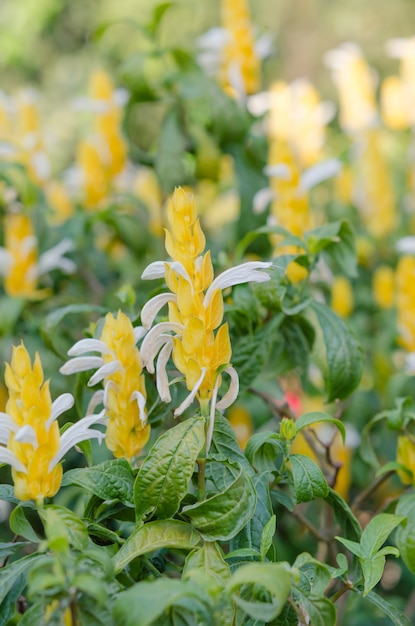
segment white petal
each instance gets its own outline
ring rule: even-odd
[[[0,247],[0,275],[5,276],[7,276],[13,264],[13,258],[10,252],[6,249],[2,247]]]
[[[199,389],[205,377],[207,369],[204,366],[201,370],[201,375],[194,387],[190,393],[174,412],[174,416],[177,417],[181,415],[191,404],[196,396]]]
[[[141,314],[141,320],[144,327],[146,329],[150,328],[155,318],[159,312],[162,307],[169,302],[176,302],[177,300],[176,295],[169,292],[160,294],[154,297],[146,303],[142,309]]]
[[[255,43],[254,49],[256,56],[260,59],[264,59],[272,55],[275,49],[274,42],[274,36],[270,33],[264,33]]]
[[[60,439],[60,449],[50,462],[49,467],[49,473],[57,465],[70,448],[83,441],[88,439],[97,438],[101,442],[105,435],[105,433],[88,428],[92,425],[99,424],[106,424],[105,411],[102,411],[101,413],[84,417],[74,424],[69,427],[63,434]]]
[[[276,195],[272,188],[267,187],[258,191],[255,195],[253,199],[253,210],[255,214],[260,214],[264,212],[269,204],[275,199]]]
[[[22,443],[27,443],[31,444],[34,448],[38,448],[38,442],[37,438],[36,433],[33,427],[27,424],[17,430],[15,437],[15,441]]]
[[[346,432],[345,445],[352,449],[356,449],[360,446],[361,442],[361,437],[358,431],[354,425],[350,423],[346,422],[345,424]]]
[[[147,415],[145,411],[146,400],[144,396],[141,392],[137,391],[134,391],[131,396],[131,400],[136,400],[138,405],[139,411],[139,418],[143,425],[147,424]]]
[[[101,389],[99,390],[98,390],[92,395],[87,407],[87,414],[93,414],[93,413],[98,405],[104,404],[104,399],[105,391]]]
[[[187,271],[183,265],[179,262],[173,261],[170,266],[173,271],[175,271],[175,273],[183,278],[189,283],[193,291],[193,284],[191,279]]]
[[[163,333],[171,331],[181,334],[183,331],[183,326],[179,324],[171,322],[162,322],[153,327],[146,336],[141,346],[140,353],[143,364],[150,373],[154,373],[154,367],[153,362],[156,355],[164,344],[172,341],[172,336]]]
[[[238,102],[243,103],[246,98],[246,90],[245,83],[241,69],[240,65],[237,61],[233,61],[235,62],[230,63],[228,70],[228,79],[230,87],[235,91],[237,98]]]
[[[27,469],[15,455],[15,454],[6,448],[0,446],[0,463],[5,463],[13,467],[16,471],[21,472],[27,474]]]
[[[147,266],[147,267],[143,272],[141,276],[141,280],[148,280],[164,278],[165,276],[165,267],[166,263],[162,261],[156,261]]]
[[[90,352],[99,352],[102,354],[112,354],[112,352],[105,342],[97,339],[90,338],[86,338],[80,340],[73,345],[70,349],[67,354],[70,356],[78,356],[85,353]]]
[[[269,91],[264,91],[248,97],[247,100],[247,108],[250,113],[254,116],[261,116],[271,109],[271,96]]]
[[[292,176],[290,168],[286,164],[282,163],[276,163],[278,164],[267,165],[263,170],[264,174],[269,177],[275,177],[284,180],[290,180]]]
[[[75,263],[69,259],[63,257],[63,254],[73,249],[74,245],[72,241],[68,239],[64,239],[58,244],[40,256],[37,268],[37,272],[38,276],[49,272],[54,269],[60,269],[66,273],[73,273],[76,269]]]
[[[36,174],[39,179],[44,181],[48,179],[51,173],[51,168],[49,159],[47,155],[43,152],[38,151],[31,155],[31,162]]]
[[[406,354],[405,359],[405,373],[409,375],[414,375],[415,373],[415,352],[411,352]]]
[[[396,244],[396,248],[399,253],[408,254],[415,254],[415,236],[407,236],[398,240]]]
[[[52,404],[51,414],[49,418],[46,423],[46,427],[48,431],[53,422],[64,412],[70,409],[74,404],[74,397],[69,393],[65,393],[59,396]]]
[[[160,397],[162,401],[167,403],[171,401],[171,396],[169,388],[169,383],[166,369],[167,363],[171,355],[173,348],[173,342],[169,342],[164,346],[160,352],[157,362],[156,377],[157,385],[157,389],[159,393]]]
[[[114,90],[113,95],[113,101],[118,107],[122,107],[126,105],[129,99],[130,96],[129,91],[123,88],[118,88]]]
[[[338,174],[341,169],[341,162],[337,159],[329,159],[309,168],[302,173],[300,180],[300,186],[301,190],[306,191],[323,181]]]
[[[214,50],[222,50],[225,45],[229,39],[229,33],[226,29],[219,27],[213,27],[203,34],[198,37],[196,42],[199,48],[204,48]]]
[[[214,388],[212,392],[209,421],[209,424],[206,436],[206,456],[209,452],[213,436],[214,425],[215,421],[215,414],[217,397],[219,385],[220,377],[218,376],[216,380]]]
[[[139,327],[134,327],[133,331],[134,333],[135,341],[136,343],[146,335],[147,331],[143,326],[137,326]]]
[[[408,50],[408,40],[404,38],[394,38],[387,41],[385,47],[388,54],[390,56],[393,58],[401,58],[407,54]]]
[[[60,374],[69,375],[75,373],[97,368],[102,366],[104,362],[101,357],[87,356],[77,357],[70,360],[62,366],[59,370]]]
[[[239,284],[250,282],[264,282],[270,280],[270,276],[258,270],[270,268],[272,264],[271,262],[263,262],[251,261],[226,270],[216,278],[209,287],[205,295],[203,304],[205,308],[208,306],[211,297],[215,290],[220,289],[224,289]]]
[[[231,381],[229,389],[219,402],[215,405],[218,410],[223,410],[230,406],[237,398],[239,391],[239,379],[238,375],[236,371],[233,367],[229,367],[224,371],[230,375]]]
[[[18,430],[18,426],[10,416],[6,413],[0,412],[0,444],[3,444],[7,445],[10,436],[10,432],[15,432]]]
[[[89,386],[93,386],[99,382],[101,382],[105,377],[109,376],[123,368],[119,360],[115,360],[110,362],[103,365],[95,373],[89,380],[87,384]]]

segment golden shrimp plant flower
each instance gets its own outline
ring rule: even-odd
[[[69,427],[61,436],[57,420],[62,413],[73,406],[74,400],[71,394],[65,392],[52,403],[48,380],[44,382],[43,368],[37,352],[32,366],[30,357],[23,343],[13,348],[11,362],[6,364],[5,380],[9,395],[5,412],[0,412],[0,462],[11,465],[16,497],[22,500],[34,500],[40,503],[47,497],[53,497],[59,489],[62,478],[62,467],[61,460],[70,448],[85,440],[95,438],[100,440],[104,435],[100,431],[92,429],[91,426],[102,422],[103,414],[88,415]]]
[[[145,409],[146,392],[140,354],[136,344],[145,332],[142,327],[134,328],[126,315],[119,310],[117,317],[107,314],[100,338],[81,339],[67,352],[72,358],[60,369],[60,373],[67,374],[98,368],[88,381],[88,386],[93,386],[102,381],[105,389],[96,391],[91,400],[88,411],[93,410],[99,403],[103,403],[107,417],[106,444],[117,458],[123,457],[132,460],[147,442],[150,434],[150,427],[147,423],[147,414]],[[89,356],[90,352],[98,352],[102,356]]]
[[[64,239],[54,247],[38,256],[38,243],[30,216],[22,213],[10,213],[4,217],[4,232],[5,246],[0,248],[0,275],[4,275],[4,288],[7,294],[14,297],[31,298],[44,297],[47,292],[37,289],[38,280],[43,275],[54,269],[59,269],[65,273],[73,273],[76,267],[73,261],[63,255],[74,247],[71,239]]]
[[[237,397],[239,385],[237,372],[231,365],[231,348],[228,325],[223,323],[223,303],[222,290],[235,285],[248,282],[263,282],[269,280],[269,275],[261,271],[270,267],[272,263],[256,261],[245,263],[225,271],[215,279],[209,250],[204,253],[205,237],[200,225],[192,197],[179,187],[174,193],[168,207],[168,220],[171,228],[166,231],[166,249],[173,261],[151,263],[142,274],[143,279],[165,278],[170,292],[157,295],[143,306],[141,317],[144,328],[149,329],[158,313],[165,304],[169,305],[169,320],[155,325],[145,337],[141,347],[141,355],[145,366],[149,372],[154,372],[154,360],[158,353],[157,366],[157,387],[162,400],[168,402],[171,398],[166,367],[171,355],[176,367],[185,378],[189,394],[175,411],[176,416],[181,415],[196,397],[203,413],[207,415],[210,407],[210,422],[206,447],[208,451],[213,428],[215,409],[224,409],[231,405]],[[230,387],[221,400],[216,401],[224,372],[231,378]]]

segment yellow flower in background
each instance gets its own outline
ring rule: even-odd
[[[395,275],[393,270],[388,266],[383,265],[376,269],[373,278],[373,294],[376,304],[383,309],[388,309],[393,307],[395,302]]]
[[[145,409],[146,392],[140,354],[136,346],[137,341],[143,334],[143,328],[134,328],[126,315],[119,311],[116,319],[110,312],[106,316],[100,339],[81,339],[67,352],[73,358],[60,368],[60,372],[66,375],[91,369],[98,368],[88,382],[88,386],[94,386],[103,380],[104,390],[95,391],[88,408],[89,413],[100,403],[104,404],[105,414],[108,418],[106,434],[106,445],[118,459],[122,457],[132,460],[145,445],[150,435],[150,427],[147,423],[147,414]],[[83,356],[90,352],[99,352],[102,356]]]
[[[47,185],[45,191],[47,201],[53,212],[51,219],[51,223],[61,224],[68,220],[74,213],[74,206],[64,185],[58,181],[50,181]]]
[[[77,163],[80,169],[82,177],[83,199],[83,203],[86,209],[94,209],[108,196],[109,190],[109,182],[99,148],[92,142],[88,140],[83,140],[78,144],[77,157]]]
[[[152,234],[156,236],[162,236],[164,232],[163,227],[162,208],[163,202],[162,193],[158,179],[153,169],[149,167],[140,167],[137,173],[133,186],[133,191],[138,198],[146,205],[149,211],[149,228]]]
[[[346,132],[355,132],[371,127],[377,119],[377,109],[375,97],[375,91],[376,81],[373,72],[366,62],[359,47],[353,43],[345,43],[337,48],[326,53],[325,58],[327,64],[332,71],[333,81],[337,87],[340,104],[340,125]]]
[[[65,239],[53,248],[39,256],[38,251],[38,243],[30,216],[20,213],[9,213],[4,217],[5,248],[0,247],[0,275],[4,276],[4,288],[7,294],[13,297],[32,298],[38,298],[45,297],[48,292],[37,289],[39,278],[53,269],[57,268],[66,273],[73,273],[77,266],[63,255],[74,247],[71,240]]]
[[[410,120],[405,100],[405,87],[401,79],[397,76],[389,76],[382,82],[381,95],[381,109],[383,121],[387,127],[394,130],[398,130],[408,128],[410,124]]]
[[[0,462],[11,465],[16,498],[23,500],[32,499],[41,503],[44,498],[54,496],[59,489],[62,477],[61,459],[71,447],[84,440],[94,438],[102,439],[103,434],[89,427],[102,421],[102,414],[85,417],[71,426],[60,437],[57,419],[59,415],[73,406],[74,400],[71,394],[65,393],[52,402],[49,387],[49,381],[44,382],[43,369],[37,353],[33,365],[26,349],[23,344],[13,348],[11,363],[6,363],[5,381],[9,394],[5,412],[0,415]]]
[[[393,95],[392,103],[395,105],[395,109],[400,113],[391,120],[396,123],[397,120],[401,123],[401,127],[415,126],[415,37],[409,38],[399,38],[390,40],[387,44],[387,48],[391,57],[400,59],[400,83],[396,77],[394,77],[394,82],[389,83],[389,93],[390,98],[389,105]],[[407,122],[406,126],[402,126],[406,118]],[[390,87],[391,83],[394,87]]]
[[[235,434],[239,446],[243,451],[254,431],[252,418],[249,412],[241,405],[236,405],[229,409],[227,416],[228,420]]]
[[[410,255],[404,255],[399,260],[396,271],[396,296],[397,318],[398,340],[399,344],[409,352],[415,352],[415,317],[414,313],[415,309],[415,257]]]
[[[266,107],[269,111],[267,119],[268,136],[288,144],[293,152],[301,168],[305,168],[315,164],[321,159],[325,138],[325,128],[334,113],[334,109],[330,102],[322,102],[316,89],[310,82],[304,79],[299,79],[289,84],[281,81],[272,84],[268,96],[268,102]]]
[[[334,277],[334,280],[331,289],[331,307],[336,314],[343,318],[349,317],[353,310],[354,302],[353,289],[349,279],[344,276],[339,275]]]
[[[196,397],[205,413],[210,409],[210,426],[207,446],[208,450],[213,429],[215,409],[225,409],[236,400],[239,386],[237,373],[230,364],[231,348],[227,323],[222,325],[223,313],[222,289],[246,282],[264,282],[270,278],[260,270],[270,267],[271,263],[249,262],[227,270],[215,279],[209,251],[203,254],[205,246],[205,237],[201,228],[192,197],[179,187],[174,193],[168,207],[168,218],[170,229],[166,231],[166,249],[173,262],[155,262],[149,265],[143,273],[142,279],[165,278],[170,291],[156,296],[143,307],[141,317],[144,328],[150,328],[157,314],[164,305],[169,304],[169,321],[157,324],[146,335],[141,348],[143,363],[149,372],[154,372],[154,359],[160,351],[157,363],[157,387],[162,400],[167,401],[171,399],[166,367],[171,355],[177,369],[184,375],[189,395],[174,412],[180,416]],[[217,396],[224,372],[232,378],[228,392],[217,403]]]
[[[363,222],[369,233],[378,238],[388,235],[395,229],[398,219],[396,208],[396,200],[391,178],[391,172],[382,152],[381,136],[379,129],[369,129],[361,137],[361,142],[358,148],[359,152],[356,162],[356,168],[357,202]]]
[[[415,443],[407,436],[399,436],[398,439],[396,461],[412,472],[412,477],[407,473],[398,469],[397,473],[402,483],[406,485],[415,485]]]
[[[221,82],[224,87],[231,95],[248,94],[254,93],[258,90],[260,82],[260,62],[255,49],[255,44],[250,16],[246,0],[222,0],[221,6],[222,12],[222,25],[227,33],[227,37],[223,52],[223,58]]]

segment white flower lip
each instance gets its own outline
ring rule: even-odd
[[[67,354],[70,356],[78,356],[84,354],[88,352],[99,352],[102,354],[111,354],[111,351],[108,347],[106,343],[100,340],[92,338],[86,338],[78,341],[71,347]]]
[[[13,467],[16,471],[21,472],[27,474],[27,469],[23,464],[16,456],[13,452],[4,447],[0,447],[0,462],[5,463]]]
[[[148,301],[143,307],[141,311],[141,319],[144,329],[149,329],[151,326],[155,318],[163,306],[169,302],[176,302],[177,300],[176,295],[168,292],[157,295]]]
[[[156,371],[157,389],[162,400],[167,403],[171,401],[171,396],[169,388],[169,385],[166,368],[173,349],[173,342],[171,341],[164,345],[160,352],[157,362]]]
[[[51,416],[49,418],[46,423],[47,430],[49,430],[52,423],[64,412],[70,409],[74,404],[74,397],[69,393],[65,393],[59,396],[52,404]]]
[[[258,270],[267,269],[273,264],[270,262],[250,261],[224,271],[224,272],[214,279],[206,292],[203,303],[205,307],[207,307],[214,292],[218,289],[224,290],[223,289],[248,282],[265,282],[270,280],[270,276]]]
[[[166,263],[163,261],[156,261],[149,264],[142,273],[141,278],[143,280],[150,280],[164,278],[165,276],[165,267]]]
[[[300,181],[300,187],[302,191],[307,191],[325,180],[338,174],[341,170],[341,162],[337,159],[329,159],[309,168],[302,173]]]
[[[396,243],[396,248],[399,253],[406,254],[415,254],[415,236],[407,236],[398,240],[397,245]]]
[[[81,357],[76,357],[66,362],[59,370],[61,374],[67,375],[71,375],[71,374],[90,370],[91,369],[100,368],[104,363],[102,357],[90,356],[79,356]]]
[[[88,439],[97,438],[100,443],[105,436],[105,434],[100,431],[91,429],[90,426],[97,424],[106,424],[105,411],[103,411],[95,415],[90,415],[82,418],[77,422],[69,427],[63,434],[60,439],[60,446],[59,450],[49,463],[49,471],[50,473],[68,451],[71,448],[77,444]]]
[[[198,380],[195,385],[191,391],[182,403],[178,406],[174,412],[174,416],[177,417],[181,415],[191,404],[196,396],[199,389],[206,375],[207,370],[204,366],[201,370],[201,374]]]
[[[119,360],[114,360],[103,365],[92,375],[87,384],[89,386],[93,386],[102,381],[105,377],[109,376],[123,368]]]
[[[267,207],[276,197],[276,195],[273,189],[269,187],[264,188],[259,190],[255,195],[253,199],[253,212],[256,214],[261,214],[265,211]]]

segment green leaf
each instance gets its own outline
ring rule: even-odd
[[[233,558],[243,559],[247,557],[254,557],[257,559],[255,560],[260,560],[260,554],[256,549],[252,548],[239,548],[237,549],[232,551],[226,554],[225,558],[228,560],[229,559],[235,559]]]
[[[182,129],[178,113],[175,109],[171,109],[166,115],[160,129],[159,136],[159,145],[157,154],[155,160],[155,169],[158,179],[162,183],[164,191],[168,193],[172,192],[175,186],[182,185],[191,182],[191,173],[187,165],[185,156],[186,152],[186,138]]]
[[[10,590],[4,599],[0,604],[0,624],[9,624],[9,620],[15,615],[16,603],[19,597],[22,593],[26,584],[26,582],[23,576],[20,576],[15,582]]]
[[[375,516],[367,525],[362,533],[361,540],[362,553],[365,558],[372,558],[378,551],[389,536],[392,531],[406,519],[406,517],[383,513],[382,514]]]
[[[183,580],[192,580],[198,584],[199,578],[199,574],[201,573],[214,581],[218,587],[223,587],[226,580],[230,578],[230,570],[229,566],[224,559],[222,552],[219,546],[216,542],[204,542],[203,546],[194,550],[187,556],[184,567],[182,577]]]
[[[363,554],[361,544],[343,537],[337,536],[334,538],[341,543],[353,554],[359,557],[359,558],[363,557]]]
[[[334,605],[328,598],[322,597],[307,596],[298,591],[300,598],[300,602],[310,619],[309,623],[313,626],[336,626],[336,610]]]
[[[316,315],[323,334],[324,343],[326,348],[326,366],[324,374],[326,389],[328,396],[328,402],[347,397],[359,384],[363,370],[363,352],[362,348],[352,333],[345,324],[330,308],[323,304],[316,301],[312,303],[311,308]]]
[[[66,350],[58,345],[57,340],[59,336],[57,332],[57,327],[67,315],[74,314],[80,314],[85,313],[98,312],[104,314],[108,310],[98,305],[84,304],[80,304],[73,304],[56,309],[49,314],[48,314],[40,331],[44,344],[59,357],[66,360]]]
[[[199,531],[205,540],[228,540],[235,536],[247,523],[254,515],[257,499],[256,492],[251,477],[241,469],[238,477],[224,491],[195,504],[183,507],[182,514],[189,518],[194,527]]]
[[[298,568],[300,571],[308,580],[311,592],[315,597],[323,595],[331,579],[331,575],[330,568],[313,557],[308,553],[300,553],[293,564],[293,567]]]
[[[329,488],[328,493],[324,500],[333,508],[336,519],[344,535],[355,540],[360,540],[362,532],[359,522],[344,499],[330,487]]]
[[[360,560],[364,579],[364,591],[363,595],[366,596],[373,588],[378,583],[381,578],[383,573],[386,560],[384,554],[377,554],[369,558],[364,558]]]
[[[390,618],[394,626],[411,626],[412,622],[411,623],[401,610],[391,604],[386,600],[382,597],[375,593],[376,592],[371,591],[366,595],[366,599],[379,609],[389,618]],[[363,591],[355,590],[362,595],[363,595]]]
[[[230,485],[239,474],[238,466],[242,466],[245,472],[253,474],[253,470],[240,449],[234,431],[230,425],[228,420],[221,414],[217,411],[215,418],[213,438],[206,467],[206,478],[212,481],[217,490],[221,491]]]
[[[250,463],[258,472],[269,471],[276,471],[276,465],[275,463],[278,456],[284,453],[285,447],[280,435],[271,431],[262,431],[264,432],[255,433],[248,442],[245,450],[245,454]]]
[[[396,542],[402,558],[409,570],[413,573],[415,573],[415,494],[411,493],[403,496],[399,499],[396,509],[396,514],[404,516],[407,518],[400,526],[396,534]]]
[[[0,545],[0,563],[6,558],[15,554],[22,548],[30,545],[30,542],[13,542],[15,543],[9,542],[5,543],[1,542]]]
[[[213,626],[213,620],[210,614],[211,608],[209,598],[202,590],[191,583],[170,579],[160,579],[150,582],[141,582],[119,595],[114,604],[113,611],[114,622],[119,626],[148,626],[160,623],[160,619],[167,610],[174,606],[184,605],[190,608],[196,613],[201,612],[206,621],[201,622],[197,621],[194,623],[202,623],[208,626]]]
[[[103,607],[107,601],[108,596],[105,583],[97,578],[94,574],[84,573],[79,573],[74,577],[72,582],[73,586],[95,600],[99,607]]]
[[[137,476],[134,488],[134,499],[138,518],[150,513],[162,518],[173,517],[177,512],[182,500],[187,493],[189,482],[193,474],[195,463],[205,441],[205,420],[201,417],[194,417],[183,422],[170,429],[157,439],[144,461]]]
[[[330,415],[322,412],[310,412],[305,414],[304,414],[297,419],[295,423],[296,424],[297,432],[299,432],[305,428],[315,423],[324,422],[330,423],[336,426],[340,432],[342,437],[343,442],[345,442],[346,434],[345,428],[343,423],[339,420],[334,418]]]
[[[118,500],[127,506],[131,506],[133,502],[133,498],[134,476],[130,465],[126,459],[115,459],[106,461],[92,467],[86,468],[76,468],[65,473],[63,478],[62,485],[78,485],[90,493],[95,495],[104,500]]]
[[[350,222],[344,220],[341,222],[333,223],[333,227],[339,225],[339,227],[335,241],[324,246],[323,254],[335,262],[338,268],[352,278],[357,276],[357,257],[356,253],[354,232]]]
[[[22,558],[22,559],[15,561],[0,569],[0,604],[2,603],[18,578],[23,574],[40,559],[44,557],[40,555],[33,554]]]
[[[164,2],[158,5],[154,8],[151,22],[147,26],[148,31],[153,35],[155,35],[158,29],[162,19],[165,14],[172,5],[175,3],[170,1],[168,2]]]
[[[254,514],[253,516],[244,527],[232,541],[232,549],[239,548],[253,548],[258,553],[261,548],[261,541],[264,528],[271,518],[273,513],[271,503],[269,489],[269,481],[272,476],[269,472],[262,472],[264,473],[253,475],[253,481],[257,497],[257,502]]]
[[[123,545],[118,552],[113,558],[114,567],[117,572],[121,571],[128,563],[137,557],[150,552],[163,548],[172,548],[190,550],[198,546],[201,540],[200,534],[189,524],[176,520],[161,520],[147,523],[136,529]]]
[[[236,604],[246,612],[249,616],[259,620],[269,621],[276,618],[280,614],[289,595],[291,590],[291,573],[288,563],[252,563],[240,567],[232,576],[227,586],[229,592],[233,594],[233,598]],[[270,602],[247,600],[240,595],[240,590],[246,585],[259,585],[267,590],[272,598]]]
[[[46,505],[40,512],[41,517],[45,525],[46,535],[51,549],[57,549],[57,542],[60,546],[60,542],[69,544],[79,551],[84,550],[88,544],[88,534],[86,525],[74,512],[62,506],[56,505]]]
[[[17,535],[25,538],[34,543],[39,543],[40,540],[26,516],[22,507],[23,506],[17,506],[12,512],[9,519],[9,524],[12,531]]]
[[[328,494],[328,486],[325,478],[320,468],[311,459],[304,455],[298,454],[289,455],[289,460],[291,467],[296,503],[307,502],[319,497],[326,497]]]
[[[273,540],[276,530],[276,516],[272,514],[272,516],[264,527],[261,535],[260,546],[260,553],[263,560],[265,558],[272,544]]]

